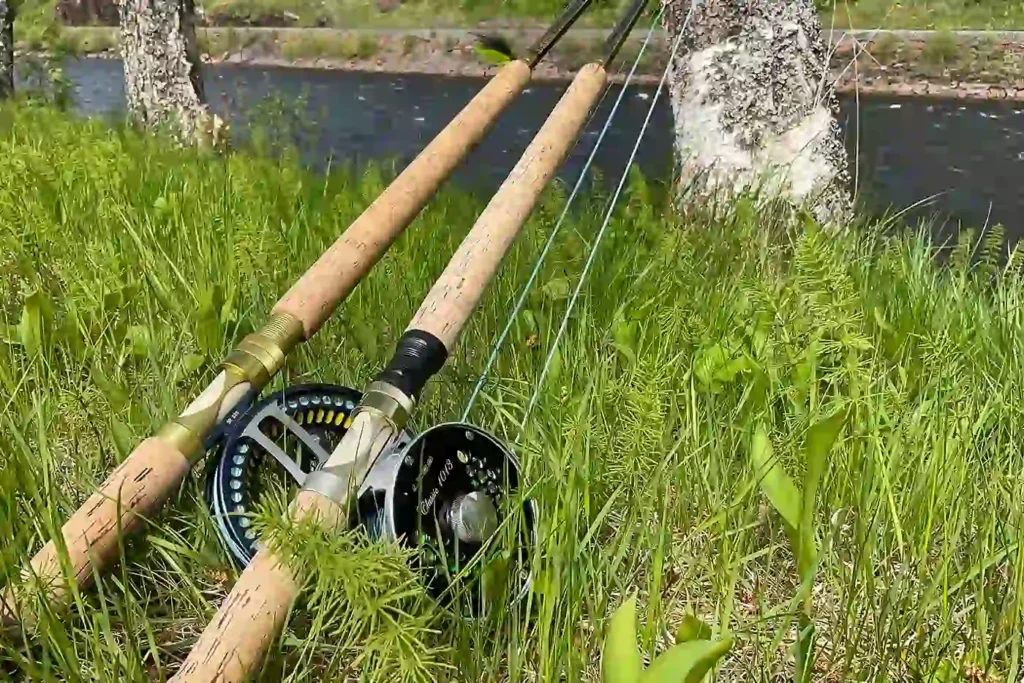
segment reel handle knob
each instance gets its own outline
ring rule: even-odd
[[[498,529],[498,519],[497,510],[491,498],[485,493],[478,491],[473,492],[457,497],[451,506],[448,516],[449,525],[460,542],[466,543],[481,544]]]

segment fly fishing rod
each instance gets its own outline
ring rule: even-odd
[[[371,383],[345,419],[350,426],[320,468],[307,474],[289,512],[293,521],[310,521],[333,530],[361,517],[371,535],[393,539],[422,549],[428,557],[454,557],[456,570],[469,564],[502,525],[502,501],[509,501],[519,485],[518,463],[499,439],[470,424],[446,423],[432,427],[408,442],[406,427],[427,381],[443,367],[484,293],[541,194],[565,158],[607,83],[607,69],[646,5],[646,0],[636,0],[610,37],[603,60],[583,66],[512,171],[485,208],[418,309],[385,369]],[[233,682],[247,679],[263,659],[299,593],[299,583],[289,564],[268,546],[259,547],[173,680],[178,683]],[[524,510],[527,529],[534,524],[531,505]],[[434,541],[426,530],[437,530]]]
[[[105,572],[116,559],[121,538],[136,531],[145,519],[157,512],[179,486],[194,464],[203,458],[283,366],[286,358],[295,347],[313,336],[392,244],[530,80],[532,69],[593,0],[574,0],[550,30],[529,49],[526,57],[509,61],[299,279],[275,305],[264,328],[248,336],[225,358],[216,377],[182,413],[138,446],[63,525],[59,539],[48,541],[22,572],[23,577],[42,580],[48,601],[55,606],[68,602],[71,591],[60,557],[66,551],[70,572],[79,587],[89,584],[95,572]],[[34,620],[28,610],[22,610],[16,589],[9,586],[0,595],[0,625]]]

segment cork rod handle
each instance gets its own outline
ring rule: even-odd
[[[272,640],[279,633],[291,606],[298,594],[298,586],[289,568],[268,551],[260,550],[246,568],[185,662],[171,681],[177,683],[188,681],[215,681],[219,683],[245,680],[249,672],[258,667]],[[234,646],[223,647],[223,639],[229,639]]]
[[[607,74],[601,64],[589,64],[581,69],[513,170],[490,201],[421,305],[407,329],[428,332],[441,340],[449,351],[453,349],[461,331],[470,317],[512,243],[525,223],[543,190],[563,162],[606,82]]]
[[[130,534],[139,526],[145,517],[157,511],[169,495],[175,491],[190,469],[190,461],[175,448],[157,437],[151,437],[141,442],[132,454],[113,471],[108,478],[68,520],[61,530],[73,574],[79,586],[86,586],[91,580],[93,566],[105,569],[117,556],[119,533]],[[68,599],[68,586],[61,568],[59,552],[54,541],[49,541],[30,561],[30,571],[48,585],[51,597],[56,603]],[[4,621],[11,621],[17,610],[15,592],[9,589],[3,595],[0,610],[5,613]],[[21,615],[23,621],[31,622],[32,616],[26,613]]]
[[[500,113],[521,91],[530,80],[530,68],[524,61],[512,61],[500,71],[364,212],[274,306],[274,313],[287,313],[301,320],[307,340],[318,330],[343,299],[378,260],[470,150],[479,142]]]
[[[175,676],[171,679],[171,683],[194,683],[200,681],[231,683],[245,681],[260,664],[274,638],[279,634],[300,587],[288,566],[267,549],[261,549],[247,566]],[[295,501],[292,518],[296,520],[308,518],[329,527],[335,527],[342,521],[341,509],[332,502],[313,492],[300,491]]]

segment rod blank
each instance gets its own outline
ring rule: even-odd
[[[388,189],[374,202],[275,305],[272,312],[290,314],[302,321],[306,340],[316,332],[341,301],[378,260],[459,163],[477,143],[500,113],[521,91],[530,80],[530,67],[522,61],[514,61],[505,65],[488,84],[396,179]]]
[[[592,106],[598,99],[607,79],[606,71],[601,64],[591,63],[582,68],[518,163],[489,203],[419,308],[408,328],[429,333],[441,340],[450,352],[516,236],[528,217],[541,193],[568,153]]]

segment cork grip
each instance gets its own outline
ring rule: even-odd
[[[205,681],[221,683],[244,681],[258,667],[271,643],[280,631],[291,607],[299,592],[299,586],[293,573],[285,564],[266,549],[261,549],[247,566],[177,673],[170,681],[177,683]],[[335,504],[315,493],[300,490],[292,518],[299,519],[315,515],[320,517],[321,524],[336,525],[340,522],[340,510]]]
[[[132,454],[115,469],[95,493],[70,517],[60,530],[67,548],[71,569],[78,586],[85,586],[92,580],[92,568],[104,569],[115,559],[118,551],[119,531],[127,535],[139,527],[145,517],[158,510],[169,495],[174,492],[191,468],[190,461],[175,448],[159,438],[151,437],[141,442]],[[31,572],[47,585],[52,604],[59,604],[69,598],[69,588],[61,568],[59,552],[55,543],[51,539],[30,561]],[[15,595],[8,589],[2,598],[9,612],[15,611]],[[23,614],[21,619],[31,621],[31,615]]]
[[[408,328],[428,332],[442,341],[447,349],[452,350],[463,327],[470,317],[512,242],[527,219],[542,191],[563,161],[605,85],[607,74],[600,64],[590,64],[582,68],[517,164],[482,213],[421,305]]]
[[[317,331],[341,301],[380,258],[392,242],[397,238],[463,158],[485,134],[498,115],[519,93],[529,81],[531,73],[526,62],[514,61],[507,64],[433,140],[274,306],[273,313],[287,313],[301,320],[307,340]]]

